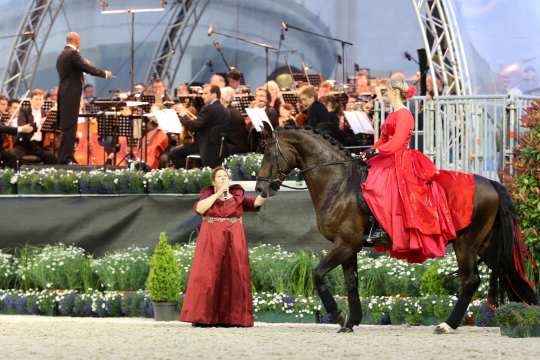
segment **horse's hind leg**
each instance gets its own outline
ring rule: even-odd
[[[436,327],[435,333],[446,333],[449,331],[448,326],[455,329],[459,326],[474,295],[480,284],[480,279],[477,266],[477,253],[473,246],[469,246],[475,239],[468,236],[461,236],[454,242],[454,247],[458,264],[458,270],[461,281],[461,290],[457,302],[445,325],[444,323]]]
[[[358,289],[358,272],[357,255],[356,253],[351,256],[351,258],[344,263],[342,265],[347,290],[349,310],[350,315],[344,327],[338,332],[352,332],[353,326],[360,324],[362,317],[361,303],[360,301]]]
[[[339,323],[343,328],[347,320],[345,315],[338,311],[337,304],[324,279],[327,273],[349,260],[355,253],[351,248],[343,245],[334,245],[334,246],[327,255],[323,257],[323,258],[314,270],[314,285],[326,311],[331,317],[331,323]]]

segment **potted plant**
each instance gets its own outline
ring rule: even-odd
[[[158,321],[174,321],[179,319],[179,313],[178,302],[181,283],[180,270],[175,257],[173,249],[169,243],[166,234],[162,232],[158,243],[150,260],[150,269],[146,284],[146,288],[148,291],[153,305],[154,313],[154,319]]]

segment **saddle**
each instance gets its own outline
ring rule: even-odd
[[[367,215],[370,223],[371,224],[369,233],[364,235],[362,245],[366,247],[380,247],[391,248],[392,244],[390,240],[372,213],[364,198],[362,191],[362,185],[367,179],[369,171],[369,166],[360,160],[353,162],[351,179],[352,185],[356,192],[357,204],[361,212]]]

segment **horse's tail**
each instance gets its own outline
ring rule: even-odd
[[[494,187],[499,197],[499,204],[497,216],[493,228],[490,249],[490,259],[489,264],[493,273],[492,276],[494,281],[490,281],[490,293],[498,293],[500,299],[503,297],[505,291],[511,301],[523,302],[529,304],[537,304],[538,300],[534,290],[534,284],[526,277],[525,254],[529,252],[522,238],[521,233],[515,213],[514,204],[506,188],[498,182],[491,181],[492,186]],[[494,280],[498,277],[498,281]]]

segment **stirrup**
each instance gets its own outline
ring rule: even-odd
[[[374,244],[382,240],[386,240],[387,239],[387,235],[383,228],[380,225],[375,219],[376,218],[371,218],[371,221],[372,225],[369,233],[365,240],[368,244]]]

